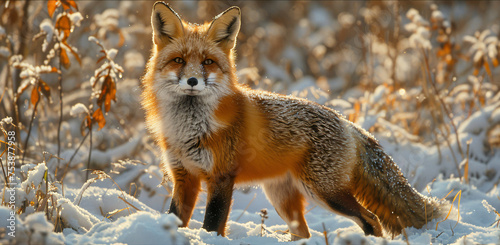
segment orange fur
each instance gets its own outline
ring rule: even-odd
[[[296,227],[293,227],[290,232],[292,236],[292,240],[296,240],[302,238],[309,238],[310,236],[308,229],[307,223],[304,217],[305,201],[303,196],[300,192],[296,191],[287,197],[289,198],[285,200],[281,206],[280,209],[283,213],[279,215],[283,215],[286,219],[297,222]]]
[[[229,95],[222,98],[221,99],[217,108],[214,112],[214,116],[218,123],[223,124],[221,125],[227,126],[231,125],[234,121],[237,118],[239,109],[237,103],[238,99],[236,95]]]
[[[184,170],[177,170],[172,171],[174,181],[174,189],[173,191],[178,193],[177,198],[172,200],[172,202],[176,202],[180,208],[178,215],[182,222],[182,227],[186,227],[189,223],[189,220],[192,214],[197,198],[198,194],[200,190],[200,179],[196,177]]]

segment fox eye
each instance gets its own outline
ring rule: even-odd
[[[185,63],[185,62],[182,58],[178,57],[177,57],[172,60],[175,62],[181,64]]]
[[[207,59],[203,61],[203,65],[210,65],[214,63],[215,62],[211,59]]]

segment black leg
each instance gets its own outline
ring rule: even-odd
[[[208,194],[206,212],[203,227],[205,229],[208,231],[217,231],[219,235],[225,236],[225,228],[231,205],[234,182],[233,178],[228,176],[218,178],[209,180],[207,183]]]

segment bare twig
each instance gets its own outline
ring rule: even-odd
[[[140,211],[140,209],[139,209],[129,202],[124,198],[120,196],[118,196],[118,198],[125,202],[127,204],[131,207],[137,210],[138,211]]]
[[[268,216],[267,209],[263,209],[259,212],[261,212],[260,217],[261,215],[261,237],[263,237],[264,229],[264,222],[266,218],[267,220]]]
[[[317,205],[314,205],[314,206],[307,210],[304,214],[304,215],[308,213],[313,210],[313,209],[317,207]]]
[[[444,138],[451,153],[456,167],[457,168],[457,172],[460,180],[461,178],[462,180],[462,173],[461,173],[459,164],[454,152],[449,141],[448,137],[444,135],[444,131],[443,133],[442,130],[438,128],[439,129],[442,136]]]
[[[30,138],[32,127],[38,105],[40,103],[41,99],[40,99],[35,103],[34,108],[32,114],[27,137],[25,141],[24,148],[25,149],[23,155],[21,163],[24,164],[24,160],[27,152],[29,138]]]
[[[432,78],[430,70],[429,61],[426,53],[422,48],[422,52],[424,56],[424,59],[427,70],[428,77],[430,84],[431,84],[435,94],[442,106],[445,112],[445,113],[449,119],[452,126],[454,130],[458,147],[458,149],[463,159],[464,155],[459,138],[457,128],[453,120],[452,114],[449,109],[445,102],[443,100],[439,95],[439,92],[436,86],[435,82]]]
[[[90,144],[89,149],[89,153],[87,165],[87,170],[90,169],[90,165],[92,149],[92,127],[90,124],[89,128],[89,132],[90,138],[89,136],[90,140],[89,138]],[[89,173],[90,172],[86,171],[86,180],[88,180]]]
[[[3,86],[5,86],[1,96],[0,97],[0,103],[2,106],[0,107],[2,110],[4,114],[4,115],[8,115],[7,111],[9,111],[6,108],[6,103],[2,103],[4,97],[7,92],[8,88],[7,81],[5,81],[5,85]],[[6,80],[8,79],[6,78],[5,78]]]
[[[0,157],[0,164],[2,168],[3,175],[5,179],[5,184],[7,185],[9,183],[6,173],[2,159]]]
[[[60,156],[61,144],[60,137],[62,121],[63,121],[63,96],[62,77],[62,71],[58,75],[58,84],[60,103],[60,113],[57,131],[57,155]],[[62,64],[61,60],[61,56],[62,50],[61,52],[62,46],[60,42],[59,57],[59,71],[61,71],[61,68]],[[60,161],[59,157],[57,161],[57,165],[59,168]]]
[[[438,140],[438,136],[436,132],[434,131],[432,131],[432,132],[434,136],[435,143],[437,147],[438,155],[439,157],[438,164],[439,166],[442,162],[442,157],[441,148]]]
[[[72,161],[76,155],[90,133],[90,131],[89,130],[82,140],[79,145],[76,149],[72,156],[70,158],[67,164],[66,165],[64,172],[61,178],[61,181],[63,181],[66,175],[70,165]]]
[[[457,197],[458,197],[457,210],[458,214],[457,215],[457,222],[454,227],[456,227],[458,224],[460,220],[460,214],[459,216],[460,209],[461,195],[462,191],[460,189],[455,196],[453,200],[451,203],[451,205],[448,213],[444,220],[437,222],[436,227],[436,231],[437,231],[439,223],[443,222],[447,220],[451,212],[453,207],[453,203],[454,203]],[[446,195],[447,197],[451,192],[452,191]]]
[[[242,212],[238,217],[236,220],[236,221],[240,221],[239,220],[243,215],[250,205],[256,198],[256,194],[255,192],[254,196],[250,201]]]
[[[108,219],[112,217],[112,216],[125,210],[127,210],[131,208],[129,207],[125,207],[127,208],[118,209],[120,210],[115,210],[111,212],[109,212],[103,217],[106,217]],[[101,211],[102,213],[102,208]]]
[[[398,223],[401,225],[402,228],[403,226],[402,230],[402,234],[404,235],[406,243],[408,244],[406,245],[410,245],[408,236],[405,229],[401,221],[399,216],[397,216]]]
[[[140,211],[139,209],[135,207],[131,204],[125,200],[125,193],[112,177],[100,170],[97,170],[93,171],[93,173],[94,174],[100,175],[96,178],[103,178],[100,176],[104,176],[104,178],[109,178],[117,187],[120,191],[123,197],[119,199],[121,199],[125,201],[125,203],[129,204],[134,208],[139,211]],[[129,213],[130,215],[130,211],[129,209]]]
[[[464,171],[464,175],[462,180],[465,181],[466,184],[469,184],[468,172],[469,170],[469,153],[470,145],[472,141],[472,139],[471,139],[467,141],[466,162],[465,161]]]
[[[325,244],[328,245],[329,245],[327,234],[326,228],[324,222],[322,224],[323,229],[323,233],[325,240]]]
[[[27,53],[26,48],[26,44],[27,38],[23,37],[23,35],[27,35],[29,32],[30,25],[27,20],[28,20],[28,13],[30,2],[30,0],[26,0],[23,6],[23,12],[21,22],[19,42],[17,53],[25,57],[25,53]],[[15,128],[16,135],[20,135],[20,127],[19,129],[20,121],[20,115],[22,115],[19,108],[22,108],[21,103],[18,99],[14,99],[14,104],[13,102],[14,109],[13,116],[14,124],[19,126]],[[12,90],[14,94],[17,93],[21,81],[20,77],[21,71],[20,69],[15,69],[14,75],[12,77]],[[25,150],[28,147],[23,146]],[[23,155],[23,162],[24,160],[24,153]],[[8,71],[11,69],[7,69]]]
[[[399,4],[398,0],[393,2],[394,7],[393,11],[395,11],[393,15],[395,19],[393,37],[393,44],[395,48],[396,49],[397,49],[397,45],[399,38],[399,31],[401,18],[399,14]],[[397,65],[398,52],[393,52],[392,56],[390,51],[388,56],[391,56],[392,62],[392,72],[391,77],[393,84],[394,91],[395,91],[399,88],[399,84],[396,77],[396,63]]]

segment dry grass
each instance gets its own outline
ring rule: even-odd
[[[452,228],[455,228],[458,224],[460,220],[460,202],[461,198],[462,190],[459,190],[455,195],[452,202],[451,203],[450,208],[444,220],[438,221],[436,224],[436,230],[438,229],[438,225],[443,222],[447,220],[453,208],[454,203],[457,197],[458,197],[457,208],[457,221],[454,227]],[[446,199],[446,197],[455,189],[453,189],[442,199]]]

